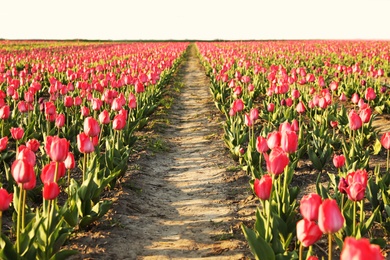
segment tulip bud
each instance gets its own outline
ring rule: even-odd
[[[301,242],[304,247],[309,247],[320,239],[323,233],[321,231],[317,224],[313,221],[307,220],[308,219],[303,219],[299,221],[298,220],[296,227],[297,235],[297,239]]]
[[[319,208],[322,203],[322,199],[320,195],[314,193],[310,193],[312,194],[304,195],[302,198],[300,202],[300,212],[304,219],[306,219],[312,221],[317,221]]]
[[[266,174],[262,176],[261,179],[255,179],[254,184],[254,190],[256,194],[259,199],[264,200],[268,200],[270,196],[271,192],[272,183],[272,179],[270,175],[268,174]]]
[[[344,225],[344,218],[341,213],[336,201],[337,200],[329,199],[325,199],[322,203],[319,208],[318,221],[318,225],[320,229],[323,233],[327,234],[331,233],[331,234],[335,233],[341,229]]]

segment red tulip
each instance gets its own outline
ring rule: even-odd
[[[388,150],[390,149],[390,132],[387,132],[383,134],[380,141],[383,147]]]
[[[262,176],[260,180],[259,179],[255,179],[254,184],[254,190],[259,199],[264,200],[268,200],[270,196],[271,192],[272,183],[272,179],[270,175],[268,174],[266,174]]]
[[[17,105],[18,109],[19,112],[22,113],[27,113],[28,111],[27,103],[24,101],[19,101]]]
[[[87,135],[84,132],[77,135],[77,144],[78,148],[81,153],[90,153],[94,151],[95,149],[93,143]]]
[[[365,94],[365,99],[368,100],[374,100],[376,98],[376,94],[374,89],[371,87],[370,87],[366,89]]]
[[[0,118],[4,120],[8,119],[10,114],[10,107],[7,105],[6,105],[0,108]]]
[[[322,203],[319,208],[318,221],[318,225],[321,231],[326,234],[331,234],[335,233],[341,229],[344,225],[344,218],[341,213],[336,201],[337,200],[329,199],[325,199]]]
[[[297,104],[296,109],[296,111],[300,114],[301,114],[305,113],[306,109],[302,101],[301,101]]]
[[[68,152],[68,154],[64,162],[65,168],[68,169],[73,169],[75,166],[75,161],[74,154],[72,152]]]
[[[344,155],[337,155],[335,154],[333,158],[333,163],[336,168],[340,168],[344,166],[346,160]]]
[[[330,91],[336,91],[338,88],[338,82],[334,81],[333,81],[329,84],[329,88],[332,90]]]
[[[78,96],[74,98],[74,105],[76,106],[80,106],[82,103],[82,98]]]
[[[276,147],[279,147],[280,145],[281,136],[280,132],[276,131],[272,132],[267,135],[267,144],[270,149],[272,149]]]
[[[6,136],[0,139],[0,152],[6,149],[8,144],[8,137]]]
[[[292,129],[291,124],[287,121],[284,122],[279,125],[279,131],[280,133],[288,131],[292,131]]]
[[[56,112],[56,107],[54,103],[49,101],[43,104],[45,104],[45,114],[48,115],[54,115]]]
[[[258,136],[256,140],[256,150],[260,153],[264,153],[268,151],[269,149],[268,145],[267,144],[267,139],[261,136]]]
[[[46,152],[52,161],[57,162],[62,162],[65,160],[69,150],[69,143],[67,139],[65,138],[60,138],[57,136],[47,136],[45,148]]]
[[[287,107],[291,107],[293,103],[293,102],[292,98],[286,98],[285,100],[285,104]]]
[[[92,104],[92,110],[97,111],[99,111],[100,110],[102,105],[103,105],[103,101],[100,99],[96,98],[92,98],[91,100]]]
[[[64,126],[65,122],[65,115],[61,113],[62,114],[58,114],[56,117],[55,122],[55,126],[58,128],[62,128]]]
[[[291,130],[297,133],[299,132],[299,124],[298,120],[294,119],[293,119],[291,123]]]
[[[267,111],[271,113],[273,112],[275,108],[275,104],[273,103],[269,103],[267,106]]]
[[[26,142],[26,147],[27,147],[34,152],[38,152],[37,151],[39,148],[40,144],[38,140],[34,139],[31,139]]]
[[[279,147],[274,147],[271,151],[269,155],[265,153],[264,156],[266,160],[267,170],[270,173],[274,173],[272,174],[278,175],[282,173],[289,162],[289,159],[286,153]]]
[[[254,108],[253,107],[250,111],[249,116],[252,121],[253,122],[257,120],[259,116],[259,114],[258,109]]]
[[[363,123],[367,123],[369,122],[371,118],[372,112],[370,107],[366,107],[366,108],[360,110],[359,115]]]
[[[285,131],[281,133],[281,138],[280,145],[283,151],[287,153],[295,153],[298,147],[298,138],[297,134],[293,131]]]
[[[24,133],[24,132],[23,128],[18,127],[18,128],[11,127],[10,132],[11,132],[11,136],[14,138],[12,139],[19,140],[23,137]]]
[[[30,176],[29,181],[22,184],[23,189],[26,190],[32,190],[36,187],[36,183],[37,179],[35,174],[34,172],[30,172]]]
[[[74,103],[74,101],[72,97],[70,96],[65,96],[64,99],[64,106],[67,107],[72,107]]]
[[[346,95],[343,93],[342,93],[339,98],[340,101],[346,101],[347,99]]]
[[[358,114],[357,114],[355,110],[351,110],[349,113],[348,117],[349,121],[349,126],[351,130],[356,130],[362,127],[362,121]]]
[[[384,258],[382,254],[381,253],[380,247],[377,245],[370,244],[369,240],[366,238],[355,239],[354,237],[346,237],[343,246],[340,257],[340,260],[350,260],[354,259],[359,260],[364,260],[368,259],[373,260],[383,260]]]
[[[99,115],[99,122],[102,124],[109,124],[110,122],[110,116],[107,110],[103,110]]]
[[[314,193],[310,193],[312,194],[304,195],[302,198],[300,202],[300,212],[304,219],[306,219],[312,221],[317,221],[319,208],[322,203],[322,199],[320,195]]]
[[[50,163],[44,166],[42,170],[42,172],[40,176],[42,183],[57,182],[58,182],[59,179],[65,175],[66,171],[65,165],[63,162],[59,163],[58,164],[58,168],[57,177],[54,181],[56,165],[58,163],[54,162],[50,162]]]
[[[8,210],[9,206],[13,199],[13,193],[7,193],[9,192],[5,189],[3,188],[0,188],[0,211],[2,212]]]
[[[332,128],[336,128],[338,125],[338,121],[330,121],[330,125]]]
[[[299,90],[295,89],[292,89],[291,92],[291,97],[294,99],[298,99],[300,96],[300,94]]]
[[[116,130],[121,130],[126,126],[126,122],[125,117],[119,114],[115,116],[113,120],[113,129]]]
[[[51,182],[47,183],[44,183],[43,192],[43,198],[46,200],[52,200],[58,197],[59,193],[60,193],[60,189],[57,183],[55,182]]]
[[[135,91],[136,93],[140,93],[145,91],[145,87],[144,86],[141,82],[137,80],[135,84]]]
[[[129,96],[129,103],[128,105],[130,109],[133,109],[137,107],[137,101],[135,95],[132,93],[130,93]]]
[[[100,131],[100,127],[98,121],[96,120],[92,117],[86,117],[84,121],[84,132],[90,137],[94,137],[99,135]]]
[[[23,183],[29,182],[32,175],[31,172],[35,175],[33,165],[29,164],[25,159],[18,160],[18,159],[14,161],[11,168],[11,173],[14,179],[18,184]]]
[[[238,112],[242,111],[244,108],[244,104],[242,100],[241,99],[237,99],[235,100],[234,100],[232,104],[232,108],[235,113]]]
[[[35,153],[25,146],[19,146],[17,156],[16,160],[17,159],[22,160],[22,159],[29,163],[30,165],[34,166],[36,163],[36,157]]]
[[[353,104],[357,104],[358,103],[360,98],[358,94],[356,93],[354,93],[351,98],[351,101]]]
[[[318,260],[320,259],[316,256],[310,256],[306,259],[309,260]]]
[[[307,219],[303,219],[299,221],[298,221],[296,226],[297,238],[302,244],[305,247],[309,247],[320,239],[323,233],[321,231],[317,224],[313,221],[311,221]]]
[[[80,111],[82,116],[84,117],[88,117],[90,115],[90,111],[88,107],[84,106],[82,108],[81,106],[81,111]]]
[[[348,174],[346,180],[348,185],[345,189],[346,193],[348,194],[348,198],[353,201],[360,201],[364,198],[365,192],[367,186],[368,178],[368,173],[364,170],[357,170],[354,172],[352,172]]]

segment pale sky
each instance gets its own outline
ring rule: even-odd
[[[239,1],[223,0],[127,0],[65,0],[0,0],[0,38],[11,39],[76,39],[127,40],[166,40],[171,39],[182,40],[186,39],[205,40],[223,39],[227,40],[268,39],[374,39],[390,40],[390,0],[263,0],[243,0]]]

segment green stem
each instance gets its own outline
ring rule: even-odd
[[[84,183],[86,173],[86,169],[87,159],[87,153],[84,153],[83,169],[83,179],[82,179]]]
[[[389,169],[389,156],[390,154],[388,149],[387,151],[387,166],[386,170],[388,173]]]
[[[2,234],[2,211],[0,211],[0,237]]]
[[[270,227],[271,209],[272,196],[273,190],[273,186],[275,178],[275,176],[276,175],[272,174],[272,183],[271,187],[270,196],[268,200],[268,208],[266,224],[265,231],[265,238],[266,242],[269,242],[269,233]]]
[[[303,252],[304,248],[302,243],[300,243],[299,254],[299,260],[303,260]]]
[[[22,192],[23,188],[21,182],[19,185],[20,194],[19,192],[19,198],[18,209],[17,214],[18,212],[17,219],[17,223],[16,240],[17,252],[20,256],[20,239],[21,233],[20,235],[21,229],[21,217],[22,199]]]
[[[22,190],[22,210],[21,208],[22,212],[22,220],[21,229],[24,230],[25,226],[25,211],[26,197],[27,191],[23,189]]]
[[[68,197],[70,197],[70,169],[68,169],[68,175],[67,178],[68,176],[67,180],[68,192]]]
[[[363,209],[364,205],[363,200],[361,200],[360,203],[360,223],[363,223],[363,219],[364,221],[363,217],[364,207]]]
[[[332,260],[332,235],[330,232],[328,235],[329,252],[328,256],[328,260]]]
[[[353,221],[353,236],[356,236],[356,207],[357,203],[355,200],[353,203],[353,215],[352,213]]]

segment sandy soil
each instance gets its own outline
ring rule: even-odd
[[[81,253],[71,259],[195,259],[199,258],[214,259],[251,259],[251,253],[242,234],[240,226],[241,222],[253,224],[254,214],[257,201],[250,191],[248,183],[249,177],[239,169],[225,148],[221,136],[222,130],[220,114],[215,107],[209,93],[209,82],[192,48],[178,70],[176,80],[182,85],[180,93],[175,99],[172,106],[166,114],[161,114],[154,119],[161,123],[145,129],[141,133],[136,148],[138,152],[132,155],[129,170],[119,184],[117,189],[108,194],[114,201],[114,206],[108,215],[89,230],[75,233],[68,247],[80,249]]]

